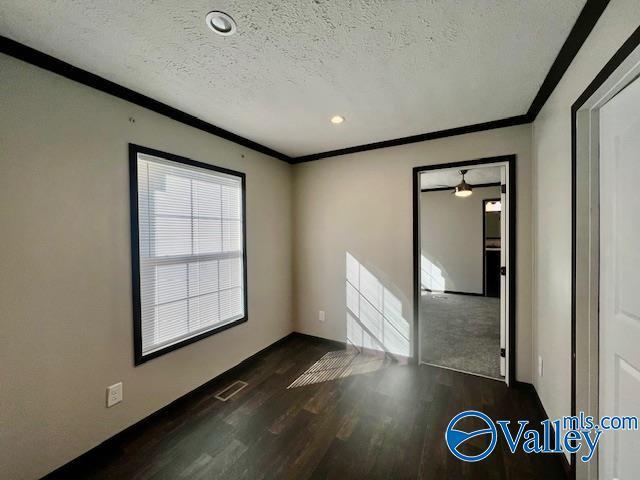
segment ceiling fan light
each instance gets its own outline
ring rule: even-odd
[[[454,192],[455,196],[462,197],[467,197],[471,195],[472,195],[472,189],[470,185],[468,184],[463,180],[460,184],[455,187]]]

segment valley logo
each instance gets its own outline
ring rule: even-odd
[[[468,410],[455,415],[448,424],[445,435],[446,443],[451,453],[459,459],[468,462],[475,462],[483,460],[491,454],[497,443],[499,432],[503,435],[510,451],[514,454],[521,443],[524,453],[576,453],[584,447],[587,452],[579,457],[582,462],[588,462],[592,457],[604,430],[638,430],[638,417],[630,416],[603,416],[598,425],[592,417],[580,412],[578,416],[568,416],[554,421],[545,420],[540,423],[543,429],[527,428],[530,422],[526,420],[516,421],[517,428],[510,429],[511,420],[498,420],[494,423],[490,417],[480,411]],[[470,425],[481,426],[470,429]],[[458,425],[465,424],[464,429]]]

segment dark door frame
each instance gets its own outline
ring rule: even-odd
[[[492,202],[501,201],[501,198],[494,198],[492,199],[483,199],[482,204],[482,257],[483,261],[482,268],[482,280],[483,284],[482,291],[483,296],[487,296],[486,285],[486,209],[486,203]],[[502,238],[501,240],[501,249],[502,247]]]
[[[571,415],[575,416],[577,412],[577,298],[578,238],[578,185],[577,181],[578,171],[578,112],[634,51],[640,44],[640,27],[638,27],[625,41],[597,74],[571,106],[571,221],[572,244],[571,253],[571,269],[572,273],[571,280]],[[575,479],[577,472],[576,454],[572,452],[571,456],[569,478]]]
[[[414,362],[419,363],[420,354],[419,350],[420,292],[420,258],[421,254],[420,239],[420,219],[419,210],[421,190],[420,185],[420,174],[425,171],[487,165],[493,163],[504,162],[508,164],[509,170],[507,189],[509,204],[509,229],[507,233],[509,240],[509,279],[507,287],[507,293],[509,300],[508,322],[509,328],[509,335],[507,342],[509,355],[508,384],[512,387],[516,386],[516,276],[517,272],[516,259],[517,244],[516,225],[517,194],[516,185],[516,155],[512,154],[465,161],[413,167],[413,178],[413,283],[413,314],[414,322],[413,331],[414,337],[413,356]]]

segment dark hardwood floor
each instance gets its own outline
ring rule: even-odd
[[[444,432],[450,419],[462,410],[473,409],[482,411],[494,419],[521,419],[540,420],[534,392],[526,388],[510,389],[500,382],[433,367],[398,363],[388,358],[355,356],[346,351],[338,352],[334,344],[299,335],[294,335],[174,406],[57,472],[50,478],[129,479],[385,479],[504,478],[521,479],[564,478],[564,471],[558,456],[511,454],[502,438],[489,458],[476,463],[464,463],[449,453],[444,440]],[[236,380],[246,381],[249,385],[225,403],[215,399],[215,395]],[[313,371],[303,375],[312,365]]]

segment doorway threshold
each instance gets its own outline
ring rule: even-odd
[[[502,376],[502,378],[493,377],[481,374],[462,370],[449,367],[421,361],[420,364],[443,369],[457,372],[484,378],[497,381],[504,382],[505,380]]]

